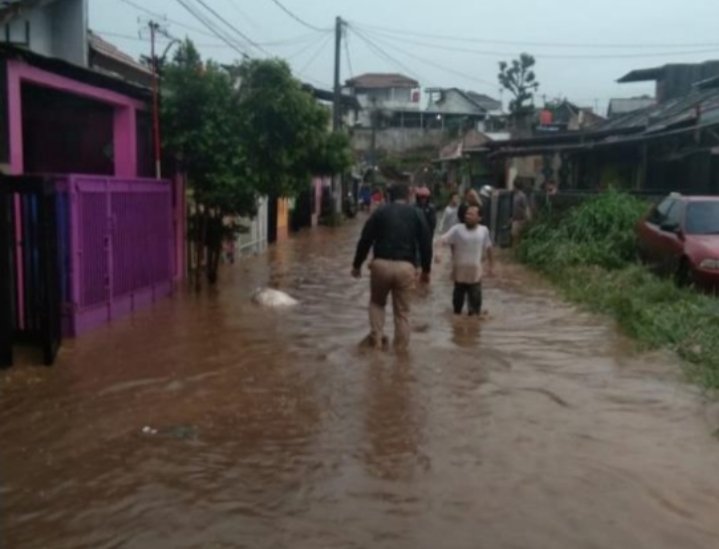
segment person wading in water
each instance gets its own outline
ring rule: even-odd
[[[386,301],[391,292],[392,297],[395,331],[395,347],[399,350],[407,350],[410,334],[410,298],[415,280],[415,261],[419,256],[422,273],[420,279],[422,283],[429,283],[432,260],[432,238],[424,216],[419,209],[409,204],[409,187],[405,184],[398,184],[391,188],[392,202],[377,209],[366,222],[358,243],[351,273],[353,277],[360,278],[362,265],[372,248],[374,256],[369,265],[371,294],[369,310],[370,332],[367,341],[375,348],[381,348],[386,340],[383,336]]]
[[[459,316],[464,308],[465,298],[468,302],[468,311],[470,316],[480,315],[482,305],[482,291],[483,261],[485,254],[488,261],[487,276],[493,276],[493,264],[492,245],[489,231],[486,226],[480,225],[481,217],[481,208],[477,206],[468,206],[464,216],[464,223],[455,225],[439,239],[439,244],[452,247],[452,280],[454,281],[453,302],[454,313]]]

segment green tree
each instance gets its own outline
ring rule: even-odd
[[[514,60],[509,64],[503,61],[499,63],[500,70],[498,77],[500,84],[512,94],[513,98],[509,104],[510,113],[517,118],[532,112],[532,103],[534,93],[539,87],[534,70],[535,61],[534,57],[526,53],[521,53],[519,58]]]
[[[352,161],[347,136],[341,133],[333,134],[329,132],[330,113],[318,104],[293,76],[287,63],[281,60],[247,60],[237,69],[240,122],[239,136],[246,160],[249,176],[253,186],[259,193],[271,196],[294,196],[306,189],[311,175],[339,173],[347,169]]]
[[[205,258],[207,279],[213,283],[216,279],[222,241],[233,229],[222,222],[229,216],[252,215],[256,212],[257,193],[248,181],[243,152],[238,134],[239,124],[238,100],[230,75],[226,69],[212,62],[204,62],[191,42],[187,40],[178,50],[172,62],[164,68],[162,112],[165,150],[171,154],[178,163],[178,168],[186,174],[193,193],[195,210],[190,220],[191,236],[196,246],[197,286],[200,281],[200,265]]]
[[[176,159],[179,169],[187,174],[196,207],[191,220],[191,237],[196,245],[198,267],[206,253],[207,275],[210,282],[216,281],[221,246],[229,228],[222,223],[227,217],[255,215],[258,195],[293,196],[308,188],[311,174],[331,174],[345,170],[351,162],[347,137],[343,134],[332,134],[328,131],[329,115],[292,76],[288,64],[278,60],[251,60],[229,67],[203,61],[191,42],[187,40],[177,51],[172,62],[164,70],[162,112],[165,150]],[[199,267],[196,283],[199,287]]]

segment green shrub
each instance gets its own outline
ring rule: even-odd
[[[520,260],[544,272],[571,300],[583,304],[591,310],[613,316],[622,330],[648,348],[670,348],[687,361],[687,371],[691,378],[706,387],[719,389],[719,299],[677,286],[670,280],[656,277],[635,261],[634,225],[647,207],[643,202],[625,194],[610,191],[567,212],[564,217],[545,216],[537,220],[528,230],[517,251]]]

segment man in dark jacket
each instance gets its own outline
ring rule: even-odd
[[[421,281],[428,284],[432,261],[432,239],[425,218],[419,210],[408,203],[409,187],[400,183],[392,188],[392,202],[377,209],[366,222],[359,241],[353,263],[352,276],[358,279],[361,275],[361,267],[372,248],[373,258],[369,265],[371,294],[369,311],[370,325],[370,343],[376,348],[382,347],[387,297],[391,291],[395,326],[395,347],[401,350],[407,349],[410,335],[409,313],[410,309],[410,296],[415,280],[415,261],[419,255],[422,272]]]

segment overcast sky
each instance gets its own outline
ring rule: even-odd
[[[240,50],[252,56],[275,55],[287,59],[300,79],[331,88],[334,47],[332,30],[336,14],[349,22],[346,50],[343,45],[341,79],[366,72],[400,72],[418,79],[422,87],[437,86],[469,89],[500,98],[496,75],[498,62],[526,51],[537,57],[536,72],[541,85],[536,103],[541,104],[543,94],[550,98],[561,96],[583,106],[596,106],[603,114],[610,98],[654,93],[653,84],[616,84],[615,80],[632,69],[665,64],[719,59],[719,0],[280,0],[283,5],[306,23],[321,30],[313,30],[289,16],[271,0],[202,0],[223,18],[224,24],[200,4],[200,0],[90,0],[90,27],[133,56],[149,52],[149,41],[138,38],[138,32],[151,16],[126,2],[167,17],[166,27],[173,36],[192,38],[204,56],[225,62],[240,58]],[[235,45],[233,50],[182,6],[181,2],[191,5]],[[249,44],[241,35],[261,46],[264,52]]]

